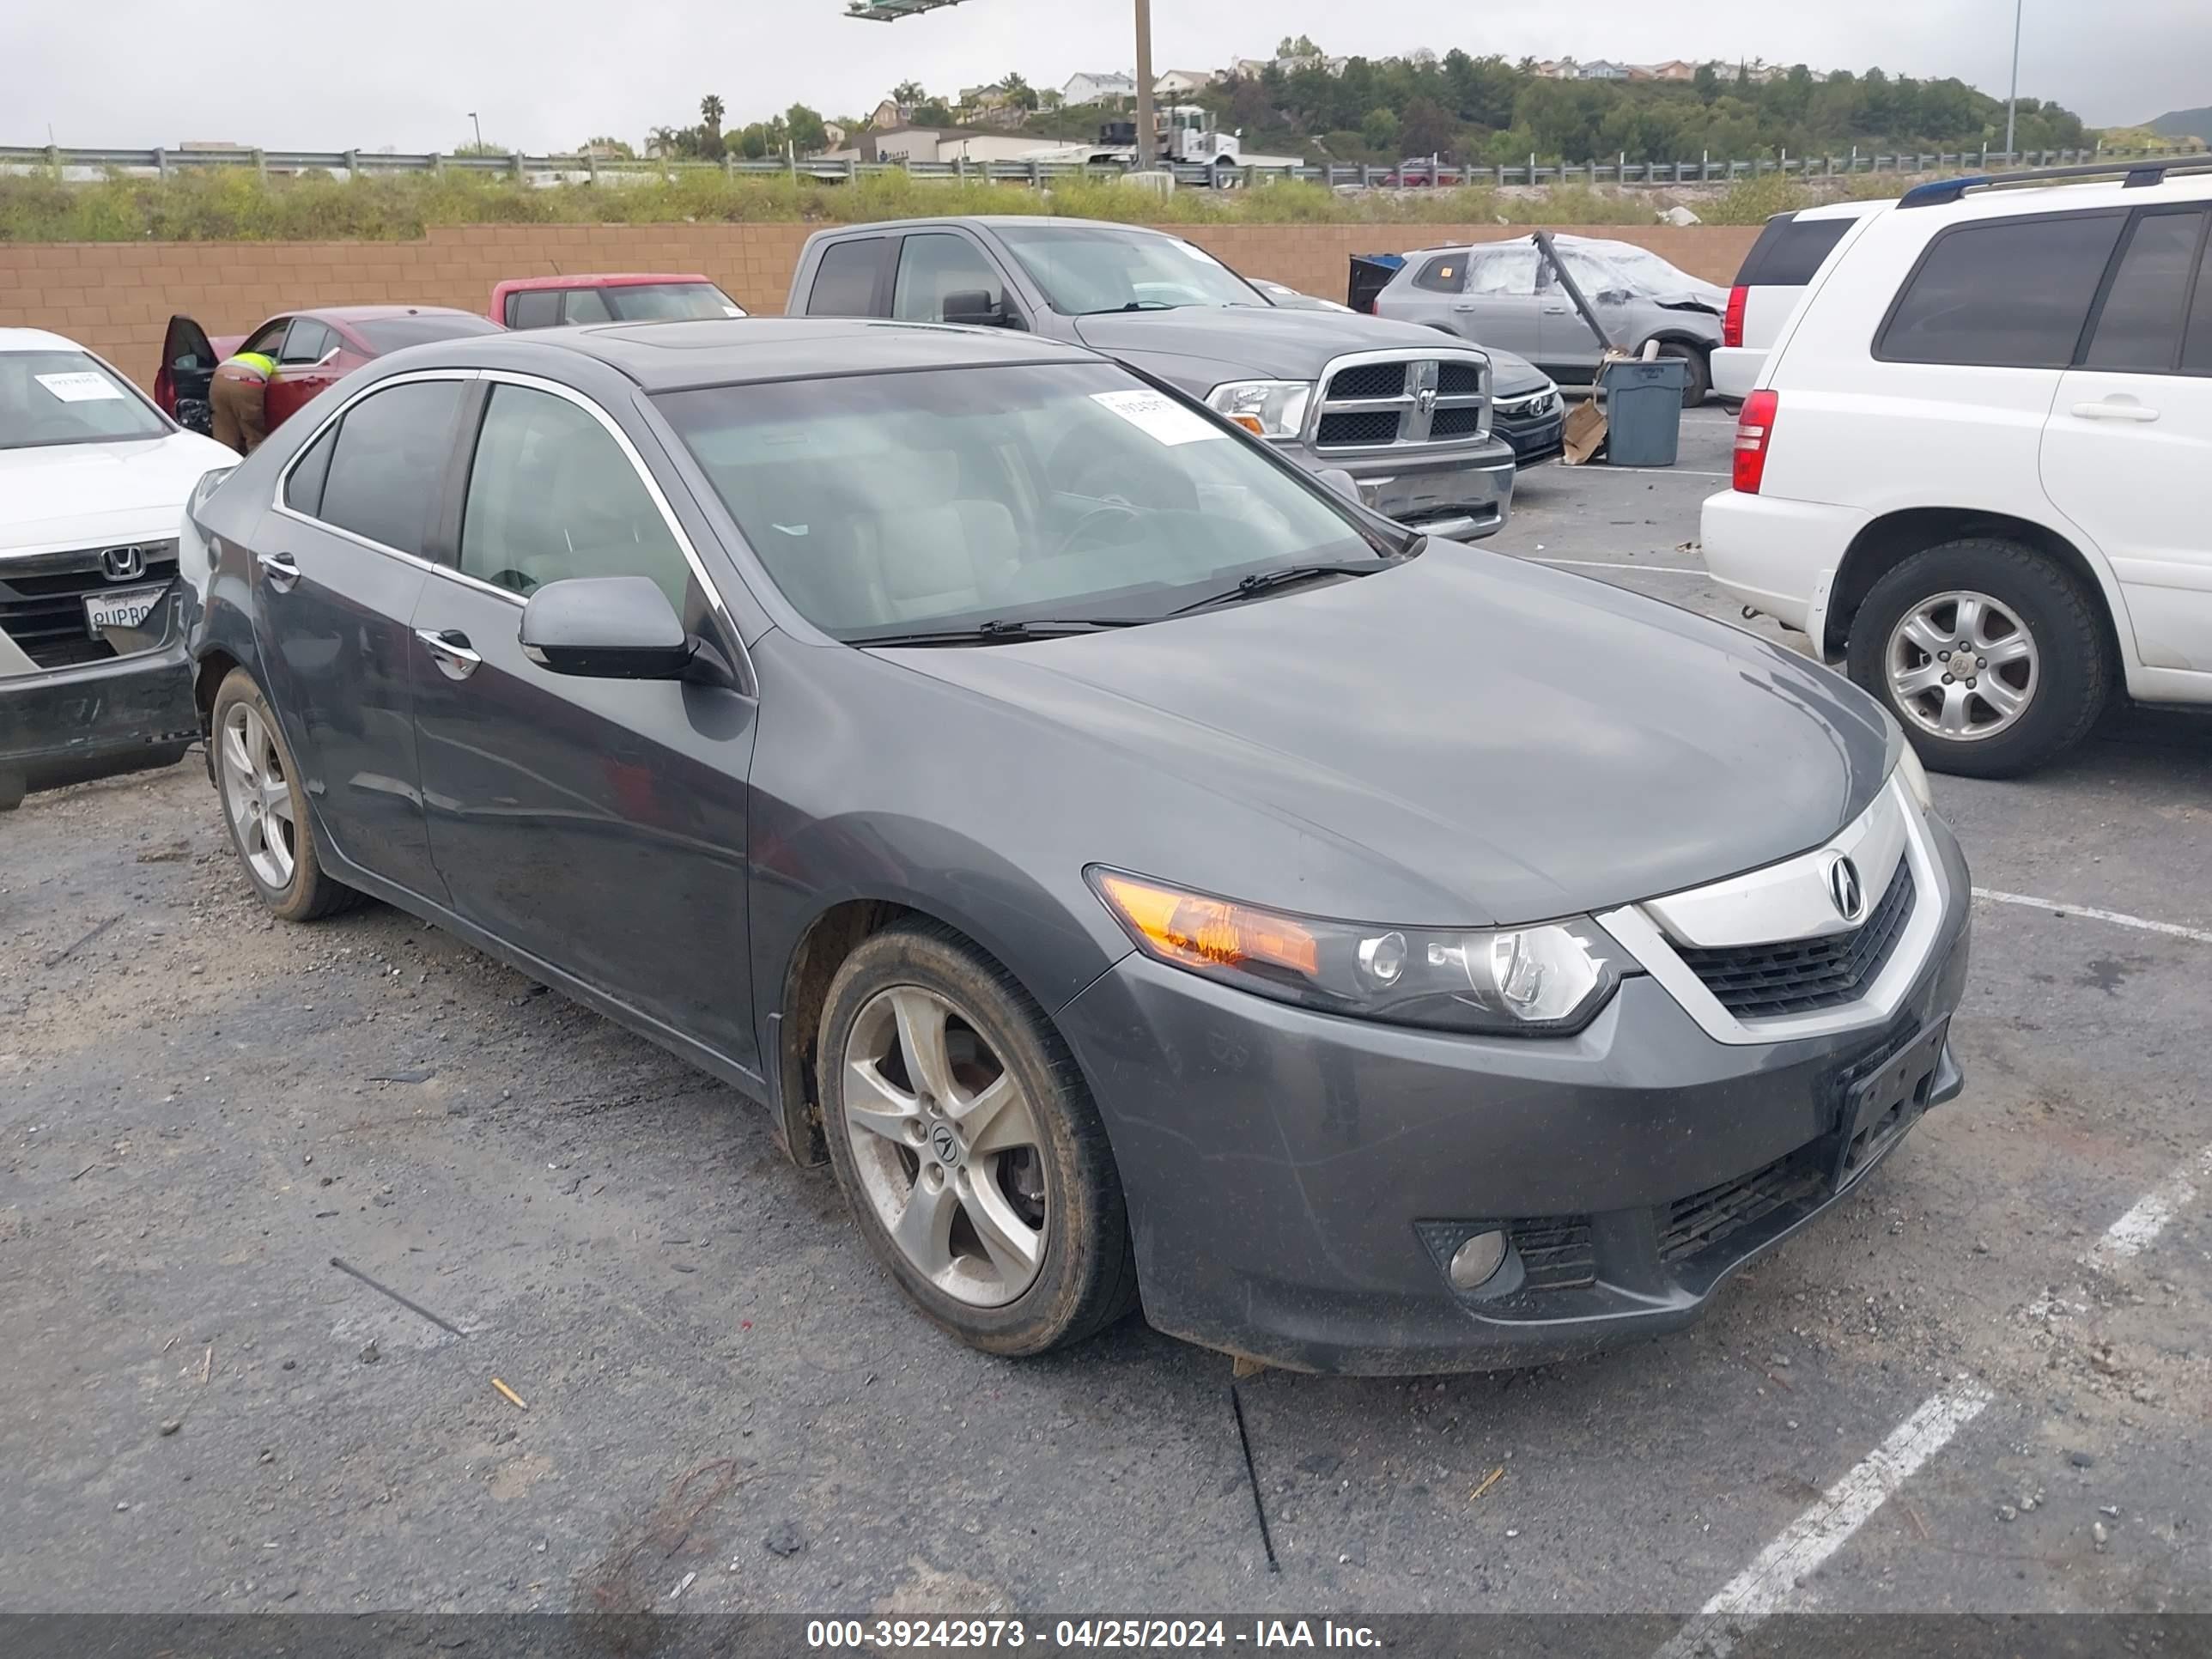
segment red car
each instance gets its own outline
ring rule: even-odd
[[[204,433],[211,431],[207,392],[217,363],[242,349],[264,352],[279,365],[264,393],[266,425],[270,431],[320,392],[368,361],[408,346],[462,336],[499,331],[497,325],[471,313],[449,307],[374,305],[314,308],[277,315],[245,336],[210,337],[191,317],[172,316],[154,386],[156,403],[186,428]]]
[[[614,321],[639,322],[742,317],[748,314],[706,276],[699,274],[613,273],[510,279],[494,286],[489,313],[490,319],[515,330]]]

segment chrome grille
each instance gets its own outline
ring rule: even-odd
[[[1741,1019],[1771,1018],[1834,1007],[1856,1000],[1887,959],[1912,910],[1915,886],[1909,860],[1899,860],[1887,890],[1864,922],[1853,931],[1808,939],[1719,948],[1678,947],[1678,954],[1727,1011]]]
[[[70,667],[111,659],[118,654],[109,639],[89,633],[83,599],[112,588],[143,586],[166,582],[178,574],[177,544],[171,540],[130,544],[137,574],[126,578],[110,577],[102,566],[105,555],[126,551],[124,547],[84,549],[0,561],[0,629],[40,668]]]
[[[1412,356],[1379,358],[1364,355],[1355,361],[1340,361],[1324,373],[1314,430],[1314,445],[1322,451],[1384,448],[1468,440],[1488,431],[1490,423],[1487,366],[1471,358]]]

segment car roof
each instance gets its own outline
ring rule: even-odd
[[[0,327],[0,352],[63,351],[83,352],[88,349],[80,343],[49,331],[27,327]]]
[[[394,304],[330,306],[305,307],[274,313],[270,320],[278,317],[302,317],[327,322],[356,323],[404,316],[459,316],[479,320],[479,313],[454,307]]]
[[[1144,225],[1069,216],[1015,214],[1012,215],[950,216],[921,217],[828,227],[813,234],[817,238],[852,234],[885,234],[920,228],[970,226],[993,230],[1042,226],[1123,232],[1164,236],[1182,240],[1176,233]]]
[[[2128,185],[2121,178],[2061,180],[2042,185],[1999,185],[1991,188],[1971,190],[1956,201],[1923,202],[1907,209],[1897,203],[1902,215],[1936,226],[1966,219],[2146,206],[2203,203],[2212,197],[2212,174],[2191,173],[2166,177],[2155,184]]]
[[[712,284],[713,279],[701,273],[595,273],[504,279],[496,285],[499,290],[509,292],[551,289],[561,289],[677,283]]]
[[[384,361],[416,369],[449,363],[552,372],[554,354],[574,354],[609,366],[649,392],[711,386],[757,383],[921,369],[1107,361],[1094,352],[1024,332],[861,319],[787,319],[748,318],[591,325],[489,334],[407,349]]]
[[[1792,216],[1797,220],[1818,220],[1860,217],[1896,206],[1896,198],[1882,198],[1869,199],[1842,201],[1819,204],[1798,210]]]

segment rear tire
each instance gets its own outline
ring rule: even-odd
[[[2031,546],[1996,537],[1949,542],[1914,554],[1876,582],[1852,620],[1846,653],[1850,678],[1889,708],[1929,769],[1961,775],[2000,779],[2033,771],[2073,748],[2092,728],[2112,695],[2116,673],[2096,600],[2073,575]]]
[[[1689,381],[1683,392],[1684,409],[1694,409],[1702,405],[1711,391],[1711,373],[1709,355],[1701,349],[1680,342],[1663,341],[1658,346],[1659,356],[1686,362],[1689,369]]]
[[[247,881],[264,908],[279,920],[305,923],[361,903],[363,896],[322,872],[307,794],[276,715],[249,673],[243,667],[232,669],[217,690],[210,715],[210,760],[227,830]]]
[[[929,1319],[969,1346],[996,1355],[1027,1357],[1083,1340],[1115,1322],[1136,1305],[1136,1275],[1122,1188],[1103,1127],[1077,1065],[1041,1008],[1018,981],[948,927],[917,921],[869,937],[854,951],[831,981],[816,1054],[825,1136],[836,1176],[858,1228],[881,1264]],[[1004,1097],[996,1112],[971,1115],[988,1097]]]

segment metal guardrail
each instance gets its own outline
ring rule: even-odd
[[[817,158],[710,161],[616,159],[575,154],[488,155],[341,151],[86,149],[48,146],[0,146],[0,172],[52,170],[62,176],[118,173],[166,178],[180,171],[251,169],[263,176],[321,171],[348,177],[405,173],[464,173],[510,177],[542,185],[650,180],[718,173],[729,177],[783,177],[831,184],[881,174],[1041,185],[1067,176],[1111,179],[1127,171],[1118,166],[1038,161],[866,162]],[[1834,155],[1658,161],[1543,161],[1533,155],[1524,162],[1479,167],[1413,165],[1401,168],[1347,164],[1266,167],[1177,163],[1166,169],[1188,184],[1251,183],[1293,179],[1343,189],[1612,184],[1631,187],[1722,183],[1771,175],[1808,179],[2081,164],[2095,161],[2179,154],[2181,150],[2042,150],[2004,152],[1979,149]]]

